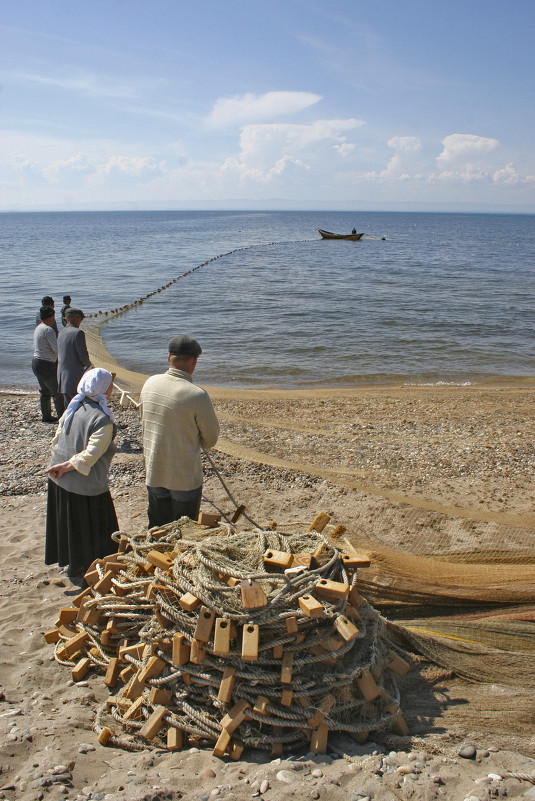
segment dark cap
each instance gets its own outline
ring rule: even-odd
[[[168,349],[170,355],[188,357],[197,357],[202,353],[202,349],[199,343],[194,339],[186,335],[178,335],[171,338],[169,342]]]
[[[65,317],[67,318],[73,316],[80,316],[83,320],[85,316],[82,310],[76,308],[70,307],[65,312]]]
[[[48,319],[56,314],[53,308],[49,306],[41,306],[39,314],[41,321]]]

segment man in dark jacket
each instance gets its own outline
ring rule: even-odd
[[[60,332],[58,338],[58,372],[59,388],[64,397],[66,407],[76,394],[78,384],[83,374],[91,365],[86,343],[85,334],[80,328],[84,315],[82,311],[72,307],[66,310],[67,325]]]

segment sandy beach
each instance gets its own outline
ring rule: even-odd
[[[0,469],[1,511],[0,644],[3,664],[0,685],[0,798],[19,799],[67,798],[192,799],[330,799],[419,800],[535,796],[531,782],[508,774],[535,775],[535,737],[533,733],[533,688],[472,682],[412,654],[410,673],[400,681],[402,710],[410,731],[408,738],[382,732],[367,744],[330,743],[328,757],[297,753],[276,761],[262,753],[247,753],[237,764],[211,756],[211,751],[191,746],[172,754],[155,749],[134,753],[101,747],[92,729],[96,705],[108,695],[100,677],[91,671],[83,682],[73,682],[69,671],[55,662],[41,632],[53,626],[59,610],[79,591],[56,567],[43,565],[46,479],[44,472],[54,427],[41,423],[37,393],[21,394],[7,388],[0,392],[0,432],[3,444]],[[511,548],[516,533],[535,528],[535,382],[465,386],[400,386],[288,391],[209,390],[221,423],[221,439],[205,464],[204,510],[232,513],[234,505],[220,479],[254,523],[309,524],[320,511],[330,515],[332,524],[345,526],[349,543],[376,542],[419,553],[430,544],[434,520],[449,518],[461,520],[480,549],[494,548],[497,530],[507,531]],[[110,485],[122,531],[138,531],[146,527],[146,505],[138,412],[132,407],[120,407],[116,400],[119,451],[112,465]],[[460,547],[454,539],[445,547]]]

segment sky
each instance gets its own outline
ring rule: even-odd
[[[273,0],[0,0],[0,210],[170,209],[235,208],[245,209],[444,210],[535,212],[535,0]]]

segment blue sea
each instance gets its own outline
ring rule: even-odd
[[[26,387],[36,385],[31,369],[33,326],[42,295],[54,296],[58,318],[64,293],[87,314],[129,304],[181,276],[180,280],[104,325],[101,331],[110,353],[128,368],[149,374],[166,370],[167,340],[181,331],[197,338],[204,349],[195,376],[198,383],[247,387],[329,386],[385,382],[430,383],[460,383],[535,376],[535,216],[498,214],[342,212],[136,211],[128,212],[0,213],[0,275],[2,298],[0,384]],[[353,227],[366,234],[359,242],[321,241],[317,228],[349,233]]]

